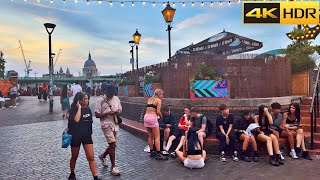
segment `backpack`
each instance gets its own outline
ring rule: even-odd
[[[209,135],[211,134],[213,126],[212,122],[206,117],[207,118],[206,125],[206,134]],[[201,119],[201,121],[203,117],[204,117],[202,114]]]

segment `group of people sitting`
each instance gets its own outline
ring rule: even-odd
[[[234,116],[231,114],[227,105],[223,104],[219,106],[220,113],[216,119],[216,137],[220,140],[219,149],[221,153],[220,160],[226,162],[226,151],[231,149],[233,162],[241,159],[247,162],[253,161],[258,163],[259,159],[257,140],[266,144],[270,164],[274,166],[284,165],[284,158],[281,153],[278,140],[281,137],[287,138],[290,146],[290,156],[294,159],[301,157],[312,161],[312,159],[306,150],[304,133],[301,124],[300,107],[298,103],[291,104],[286,112],[281,113],[281,105],[276,102],[271,104],[271,113],[266,105],[259,105],[258,114],[253,116],[249,111],[243,111],[241,117],[234,122]],[[173,158],[178,157],[187,168],[201,168],[205,165],[206,151],[203,149],[204,139],[210,135],[212,130],[212,124],[205,115],[201,114],[198,108],[194,107],[184,107],[184,113],[177,126],[174,116],[172,115],[168,106],[161,107],[161,99],[163,96],[163,90],[155,91],[155,97],[149,99],[147,106],[147,111],[144,120],[144,124],[148,131],[149,136],[148,141],[150,149],[150,156],[154,157],[158,160],[164,160],[168,159],[169,152],[174,141],[177,140],[178,146],[169,154]],[[238,149],[235,144],[242,141],[241,153],[238,157]],[[250,142],[252,150],[248,150]],[[155,113],[150,113],[153,108]],[[161,119],[159,124],[156,120]],[[293,140],[296,136],[296,142]]]

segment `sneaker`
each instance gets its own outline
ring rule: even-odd
[[[298,159],[298,156],[297,156],[295,151],[291,151],[290,154],[290,156],[294,159]]]
[[[269,160],[270,164],[274,166],[279,166],[279,164],[276,159],[276,158],[277,157],[271,156]]]
[[[18,106],[13,106],[13,108],[16,108]]]
[[[144,152],[146,152],[150,153],[150,149],[149,145],[144,148]]]
[[[239,162],[239,158],[237,156],[237,152],[235,151],[233,156],[232,157],[233,161],[237,162],[238,160]]]
[[[312,160],[311,156],[309,155],[307,151],[305,151],[302,153],[302,157],[308,160]]]
[[[156,155],[156,160],[168,160],[168,156],[164,156],[163,154],[159,153]]]
[[[241,158],[242,160],[247,162],[251,162],[251,161],[248,156],[243,155]]]
[[[284,162],[285,159],[281,152],[280,151],[280,156],[281,160],[283,160]]]
[[[259,162],[260,158],[258,154],[254,154],[253,161],[255,162]]]
[[[174,159],[176,158],[176,152],[171,152],[173,153],[170,153],[171,158]]]
[[[301,157],[302,156],[302,152],[301,148],[295,148],[296,155]]]
[[[120,174],[120,172],[118,168],[117,167],[113,167],[110,171],[111,174],[115,176],[119,176]]]
[[[156,151],[152,151],[151,150],[150,155],[151,158],[156,157],[157,153]]]
[[[226,159],[224,155],[224,152],[222,152],[220,158],[221,163],[222,162],[226,162]]]
[[[169,155],[168,151],[165,150],[161,152],[163,155],[168,156]]]
[[[102,157],[102,154],[98,156],[100,161],[102,165],[102,166],[107,167],[106,159]]]
[[[277,154],[276,157],[276,159],[279,164],[280,165],[284,165],[284,160],[281,158],[281,154]]]
[[[70,173],[68,180],[76,180],[75,174],[74,173]]]
[[[4,107],[2,107],[2,109],[7,109]]]

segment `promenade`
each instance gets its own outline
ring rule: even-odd
[[[33,180],[37,179],[46,180],[60,180],[67,179],[69,172],[69,168],[70,148],[66,149],[61,149],[61,134],[67,125],[67,121],[62,119],[62,115],[60,109],[59,97],[55,97],[54,106],[54,114],[49,114],[49,102],[38,102],[37,97],[20,97],[18,107],[14,109],[7,109],[0,111],[0,180],[14,179],[21,180]],[[268,161],[268,157],[264,157],[257,163],[253,162],[249,163],[243,161],[233,162],[231,158],[227,156],[227,163],[220,162],[219,156],[209,155],[204,168],[197,170],[191,170],[184,167],[178,159],[170,159],[167,161],[158,161],[149,158],[148,153],[144,152],[143,150],[147,142],[123,130],[120,131],[120,140],[117,147],[116,162],[121,172],[121,177],[112,177],[109,172],[110,164],[109,158],[107,158],[108,168],[103,168],[98,159],[98,155],[104,150],[107,145],[99,125],[99,120],[94,117],[93,130],[93,135],[95,154],[99,175],[103,179],[166,179],[203,179],[207,180],[218,179],[291,179],[312,179],[316,180],[320,179],[320,157],[313,155],[313,161],[302,159],[294,160],[286,156],[285,166],[275,167],[271,166]],[[88,180],[93,179],[82,147],[80,153],[76,167],[76,175],[78,180]],[[91,97],[90,102],[90,106],[93,111],[97,97]]]

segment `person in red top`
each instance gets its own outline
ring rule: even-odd
[[[176,157],[176,151],[180,150],[180,149],[182,146],[185,139],[185,136],[186,132],[188,129],[190,121],[190,109],[191,108],[188,107],[184,108],[184,115],[180,118],[178,126],[178,130],[177,128],[174,133],[170,136],[168,141],[167,144],[166,148],[163,150],[167,151],[169,150],[172,144],[172,143],[175,139],[179,139],[181,137],[180,141],[177,147],[174,152],[171,153],[171,157],[174,158]]]

